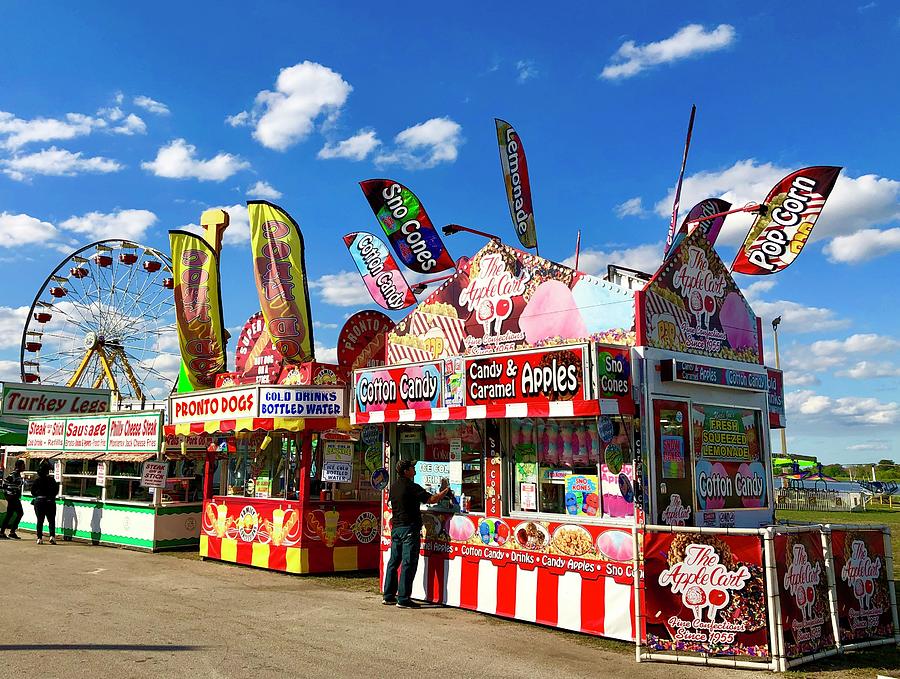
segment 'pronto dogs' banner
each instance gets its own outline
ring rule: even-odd
[[[177,331],[182,361],[178,383],[178,392],[186,392],[213,387],[215,382],[215,375],[226,368],[223,316],[221,303],[218,256],[213,247],[198,235],[184,231],[169,231],[171,246]]]
[[[314,358],[313,331],[305,266],[303,239],[299,227],[287,212],[275,205],[264,201],[248,201],[251,243],[254,273],[265,324],[274,345],[288,363],[297,363]]]
[[[828,598],[828,582],[821,533],[817,528],[811,531],[775,534],[774,545],[785,655],[790,658],[795,658],[810,655],[835,646],[835,641]]]
[[[765,275],[779,272],[791,264],[801,252],[834,186],[842,168],[833,166],[815,166],[799,170],[782,179],[770,192],[765,201],[767,212],[757,216],[734,260],[732,271],[752,275]]]
[[[646,612],[644,638],[649,649],[661,651],[677,651],[681,654],[706,654],[716,657],[727,656],[766,661],[769,655],[765,589],[762,559],[762,542],[759,536],[686,533],[662,533],[646,531],[644,541],[644,602],[642,609]]]
[[[455,264],[421,203],[415,194],[402,184],[388,179],[371,179],[359,183],[372,209],[379,221],[395,252],[405,266],[418,273],[435,273],[453,268]]]
[[[351,255],[363,281],[372,299],[383,308],[394,311],[406,308],[416,303],[416,298],[394,259],[383,242],[376,236],[363,232],[356,232],[345,235],[343,239]]]
[[[501,164],[510,212],[519,241],[526,248],[536,248],[537,242],[532,202],[532,197],[525,153],[520,136],[509,123],[500,119],[495,119]]]

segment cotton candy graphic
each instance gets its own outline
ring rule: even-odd
[[[560,464],[560,453],[559,449],[560,437],[559,424],[552,421],[547,424],[547,435],[548,439],[547,452],[547,464],[554,466]]]
[[[557,448],[559,452],[559,462],[564,465],[571,468],[574,463],[573,456],[571,430],[571,426],[565,425],[560,425],[559,430],[558,443]]]
[[[572,427],[571,437],[572,439],[573,465],[577,466],[585,466],[589,463],[588,454],[588,449],[584,444],[583,436],[584,428],[578,424]]]
[[[538,445],[538,459],[541,464],[550,464],[549,453],[550,446],[549,443],[549,434],[545,420],[540,420],[536,427],[536,438]]]
[[[571,338],[584,338],[589,334],[570,288],[563,282],[548,280],[538,286],[519,318],[519,325],[525,336],[528,343],[533,344],[552,337]]]
[[[725,299],[719,314],[720,322],[728,340],[729,345],[733,350],[737,351],[747,348],[756,348],[757,344],[755,318],[751,317],[745,302],[739,293],[733,291],[729,293]]]

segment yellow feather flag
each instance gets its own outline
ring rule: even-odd
[[[182,358],[177,390],[182,393],[214,387],[216,374],[226,369],[225,339],[221,298],[218,254],[212,246],[200,236],[186,231],[169,231],[172,256],[176,321],[180,351]]]
[[[314,359],[314,342],[305,265],[303,239],[299,226],[285,210],[267,201],[248,201],[253,269],[265,324],[274,344],[287,362],[297,363]]]

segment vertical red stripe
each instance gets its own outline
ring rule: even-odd
[[[473,610],[477,608],[478,592],[478,575],[479,563],[462,557],[461,562],[460,599],[460,607]]]
[[[286,548],[287,547],[281,546],[269,545],[269,568],[273,570],[283,571],[287,571]]]
[[[221,559],[221,547],[222,541],[220,537],[208,536],[207,545],[208,553],[207,557],[213,559]]]
[[[252,565],[252,549],[253,543],[249,542],[245,542],[242,540],[237,541],[236,558],[236,563],[247,565]]]
[[[501,616],[514,617],[516,604],[516,588],[518,568],[517,564],[504,564],[498,567],[497,578],[497,603],[496,614]]]
[[[537,568],[536,617],[536,622],[552,626],[556,626],[558,619],[558,576],[544,568]]]
[[[606,578],[601,577],[594,579],[582,578],[581,609],[581,632],[600,635],[604,634],[605,602],[605,586]]]
[[[310,573],[331,573],[335,572],[334,563],[334,549],[326,546],[322,542],[310,541],[304,546],[308,547],[308,560]]]
[[[427,558],[427,565],[425,579],[426,599],[433,602],[442,603],[446,597],[444,576],[448,559],[442,556],[434,555]]]

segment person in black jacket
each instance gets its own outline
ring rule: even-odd
[[[3,488],[7,501],[7,512],[0,531],[0,539],[20,539],[16,532],[19,522],[23,515],[23,511],[21,503],[21,496],[24,480],[22,473],[25,468],[25,462],[21,458],[16,461],[13,472],[7,476],[3,483]],[[9,536],[5,533],[9,528]]]
[[[433,495],[413,481],[415,474],[415,460],[400,460],[396,466],[397,477],[390,489],[390,498],[392,513],[391,548],[389,560],[385,570],[385,580],[383,592],[383,605],[395,605],[400,608],[419,608],[418,604],[411,600],[412,587],[418,564],[422,525],[421,504],[437,504],[451,491],[449,484],[437,493]]]
[[[43,524],[46,516],[50,535],[50,544],[56,544],[55,533],[56,500],[59,490],[59,484],[50,474],[51,465],[45,461],[39,465],[36,479],[32,485],[31,490],[36,517],[36,524],[37,544],[43,544]]]

